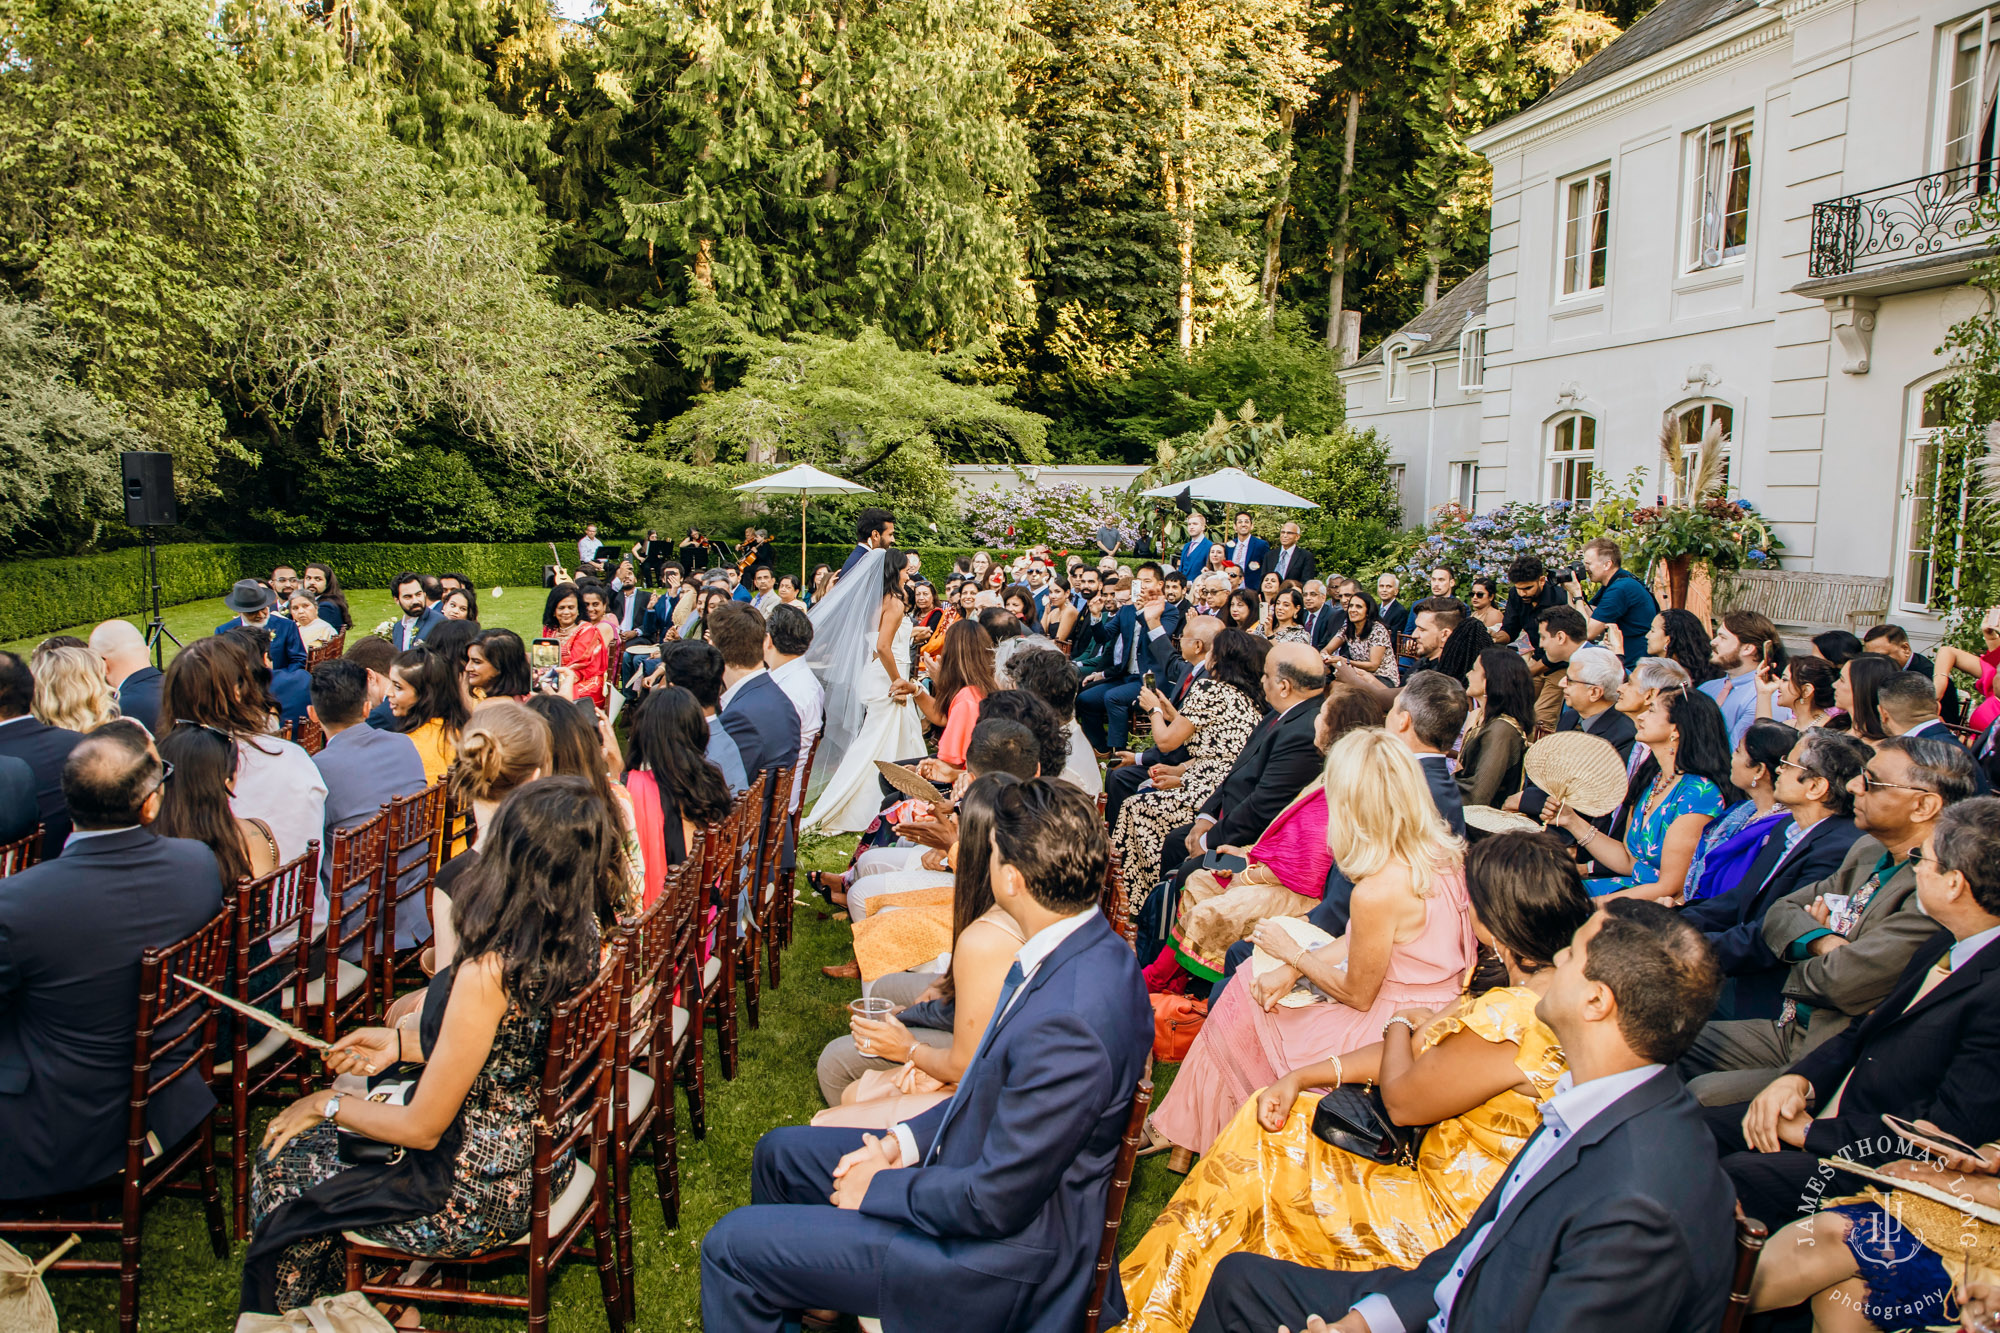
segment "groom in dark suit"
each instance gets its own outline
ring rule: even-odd
[[[1556,960],[1555,978],[1536,1013],[1557,1035],[1570,1065],[1542,1110],[1542,1124],[1459,1234],[1410,1271],[1331,1272],[1248,1254],[1231,1254],[1218,1264],[1193,1324],[1194,1333],[1270,1333],[1281,1326],[1299,1331],[1317,1314],[1340,1333],[1518,1333],[1618,1329],[1620,1333],[1672,1333],[1716,1327],[1726,1301],[1733,1258],[1733,1190],[1719,1166],[1699,1108],[1670,1068],[1699,1031],[1719,989],[1720,974],[1702,936],[1662,904],[1614,899],[1585,924]]]
[[[950,1326],[958,1333],[1077,1327],[1088,1303],[1119,1142],[1152,1038],[1152,1018],[1135,955],[1096,909],[1110,848],[1092,802],[1066,783],[1040,779],[1004,785],[998,794],[991,877],[996,900],[1026,935],[980,1046],[951,1099],[880,1137],[845,1128],[786,1127],[766,1133],[755,1151],[751,1205],[724,1216],[702,1242],[702,1317],[709,1331],[779,1330],[806,1309],[830,1309],[880,1318],[891,1331]],[[1126,1315],[1122,1291],[1114,1280],[1105,1293],[1103,1321],[1108,1327]]]

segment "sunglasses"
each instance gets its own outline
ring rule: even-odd
[[[149,796],[163,787],[174,776],[175,770],[172,762],[161,759],[161,773],[158,780],[147,791],[144,795]]]

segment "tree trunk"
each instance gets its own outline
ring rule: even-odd
[[[1274,328],[1279,283],[1282,234],[1287,213],[1293,170],[1292,139],[1295,110],[1289,102],[1281,101],[1279,109],[1280,136],[1278,150],[1281,156],[1280,176],[1274,201],[1265,226],[1266,247],[1261,286],[1265,327]]]
[[[714,293],[712,266],[712,238],[704,237],[698,241],[692,276],[695,284],[711,297]],[[704,361],[702,372],[698,378],[697,389],[699,393],[708,393],[714,390],[714,359],[710,358]]]
[[[1191,354],[1193,322],[1192,315],[1195,221],[1193,182],[1190,178],[1190,163],[1176,156],[1176,147],[1170,146],[1162,152],[1164,194],[1168,212],[1174,223],[1179,277],[1176,307],[1178,345],[1184,358]],[[1179,89],[1182,103],[1176,145],[1188,145],[1192,132],[1191,118],[1192,84],[1184,82]]]
[[[1343,167],[1337,194],[1338,206],[1333,238],[1329,248],[1329,262],[1331,270],[1326,338],[1329,351],[1340,347],[1344,300],[1344,282],[1347,257],[1351,195],[1362,94],[1358,91],[1350,91],[1347,98]]]
[[[1422,302],[1424,309],[1435,303],[1438,297],[1440,262],[1440,255],[1437,246],[1430,246],[1426,252],[1426,268]]]

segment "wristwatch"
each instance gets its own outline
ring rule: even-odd
[[[344,1094],[334,1091],[327,1099],[322,1110],[322,1119],[331,1122],[335,1120]]]

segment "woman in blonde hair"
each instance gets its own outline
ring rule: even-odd
[[[119,715],[115,699],[99,658],[85,647],[60,646],[36,652],[33,664],[34,686],[31,708],[32,715],[46,725],[84,733]]]
[[[434,968],[440,972],[455,959],[457,941],[452,922],[452,891],[459,877],[478,865],[482,835],[492,826],[499,806],[512,792],[550,771],[552,741],[548,724],[530,708],[511,700],[499,699],[480,704],[463,731],[447,778],[454,796],[471,801],[476,831],[471,846],[448,860],[438,871],[433,892]]]
[[[1154,1147],[1174,1146],[1177,1168],[1193,1154],[1203,1153],[1247,1099],[1288,1071],[1351,1052],[1380,1039],[1384,1024],[1404,1008],[1443,1005],[1459,993],[1476,949],[1462,867],[1464,847],[1438,813],[1421,770],[1409,751],[1384,730],[1350,731],[1328,753],[1325,775],[1328,850],[1354,886],[1348,932],[1337,940],[1298,918],[1266,918],[1250,936],[1258,948],[1214,998],[1210,1014],[1152,1124]]]

